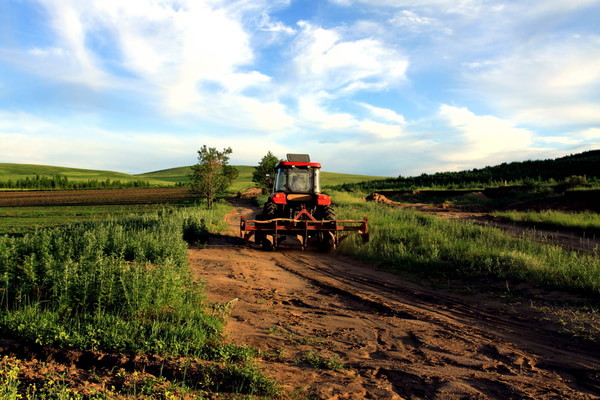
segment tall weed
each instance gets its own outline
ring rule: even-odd
[[[195,244],[205,241],[208,235],[207,221],[215,226],[218,213],[221,219],[225,209],[206,213],[199,209],[189,208],[84,223],[59,228],[38,230],[18,238],[5,236],[0,237],[0,302],[3,312],[0,316],[0,330],[7,334],[24,338],[37,343],[58,346],[182,354],[202,352],[204,347],[218,340],[223,322],[209,314],[202,285],[192,278],[187,268],[187,244],[184,237]]]

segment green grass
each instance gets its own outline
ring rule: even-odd
[[[173,183],[172,184],[189,182],[189,178],[188,176],[191,172],[190,166],[182,166],[184,167],[179,167],[145,173],[133,175],[136,179],[151,180]]]
[[[340,250],[356,257],[383,263],[393,270],[410,272],[440,280],[452,278],[466,279],[487,277],[518,282],[522,281],[550,289],[560,289],[596,298],[600,293],[600,259],[597,254],[579,254],[557,246],[540,244],[521,238],[514,238],[497,229],[462,221],[447,220],[419,213],[413,210],[392,208],[362,201],[358,196],[347,193],[335,193],[336,211],[340,218],[360,219],[368,215],[371,239],[367,244],[360,243],[359,237],[352,237],[341,243]]]
[[[177,354],[201,351],[208,342],[215,340],[220,331],[220,323],[206,314],[202,288],[193,282],[187,271],[187,246],[184,240],[184,233],[188,232],[190,242],[202,240],[202,236],[192,237],[189,233],[207,236],[206,220],[211,219],[222,220],[224,212],[191,209],[167,210],[157,213],[115,218],[101,221],[91,221],[62,228],[44,229],[15,238],[0,236],[0,303],[6,309],[0,318],[0,325],[4,333],[43,345],[115,351],[170,352]]]
[[[600,214],[589,212],[573,212],[569,213],[565,212],[550,210],[535,212],[531,211],[527,212],[512,211],[498,212],[491,213],[492,215],[501,217],[514,222],[520,222],[534,225],[541,228],[556,229],[564,229],[582,232],[590,236],[600,234]]]

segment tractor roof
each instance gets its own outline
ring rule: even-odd
[[[321,163],[305,162],[284,161],[280,161],[276,166],[275,168],[281,168],[302,167],[321,168]]]

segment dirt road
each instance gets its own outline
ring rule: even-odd
[[[268,253],[239,243],[235,237],[239,216],[253,213],[248,206],[239,206],[229,217],[232,236],[217,237],[208,247],[189,250],[190,265],[196,275],[208,281],[209,300],[234,303],[227,329],[229,340],[239,345],[249,345],[262,350],[261,367],[297,398],[336,399],[600,399],[600,347],[592,344],[580,344],[558,333],[557,327],[530,319],[528,307],[504,304],[493,297],[479,294],[468,296],[429,288],[403,280],[398,277],[352,259],[289,248]]]

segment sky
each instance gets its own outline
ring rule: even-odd
[[[472,169],[505,162],[553,158],[600,148],[600,0],[106,0],[0,0],[0,162],[50,165],[140,173],[195,164],[201,146],[232,149],[230,165],[256,165],[268,151],[283,159],[287,153],[309,153],[313,161],[322,163],[324,171],[385,176],[413,176],[432,172]]]

